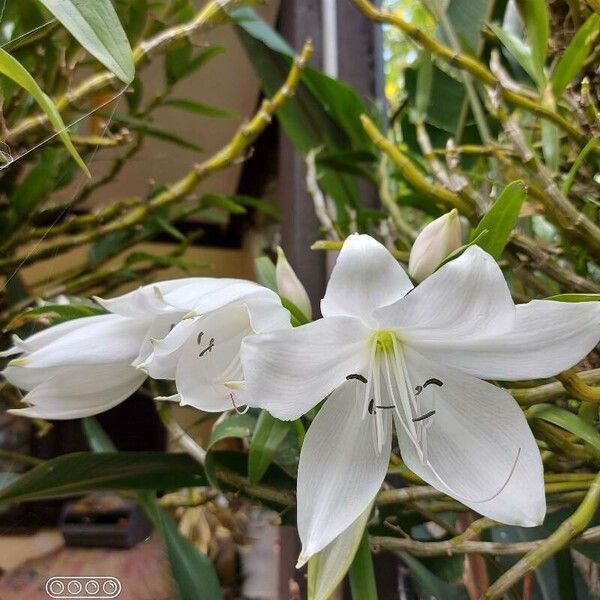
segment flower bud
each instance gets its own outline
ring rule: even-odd
[[[312,310],[310,300],[304,287],[289,263],[282,249],[278,247],[277,252],[276,275],[276,280],[280,296],[290,301],[301,310],[308,319],[312,319]]]
[[[451,253],[462,245],[462,234],[460,221],[456,208],[436,219],[426,226],[417,237],[410,253],[408,270],[410,275],[415,281],[420,282],[433,273],[443,260]]]

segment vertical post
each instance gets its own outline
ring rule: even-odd
[[[315,46],[313,64],[318,67],[331,66],[334,57],[329,56],[325,66],[323,44],[324,24],[329,32],[336,25],[338,54],[336,64],[339,79],[345,81],[366,98],[381,97],[382,68],[379,56],[380,39],[375,26],[362,16],[348,0],[281,0],[278,28],[283,37],[296,49],[301,47],[306,38],[311,38]],[[295,150],[283,131],[280,131],[278,164],[279,178],[279,196],[282,209],[282,245],[292,265],[304,284],[312,300],[314,313],[318,314],[318,302],[324,293],[327,277],[326,259],[324,254],[311,251],[309,246],[318,236],[319,223],[314,214],[312,200],[306,190],[305,179],[306,169],[303,157]],[[377,193],[373,188],[365,185],[361,190],[361,197],[367,206],[374,207],[378,205]],[[323,14],[335,15],[337,23],[323,23]],[[335,11],[328,11],[325,3],[335,3]]]
[[[319,224],[314,213],[312,199],[306,190],[305,179],[306,169],[303,157],[296,151],[284,132],[280,129],[279,140],[278,173],[278,194],[282,209],[282,246],[290,262],[306,288],[313,304],[313,313],[318,314],[318,301],[323,295],[326,283],[325,258],[323,253],[310,251],[310,244],[317,239]],[[317,66],[322,65],[321,22],[321,0],[281,0],[278,28],[282,35],[293,48],[299,49],[307,38],[312,38],[315,48],[312,63]]]

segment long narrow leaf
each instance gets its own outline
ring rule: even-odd
[[[113,6],[110,0],[39,0],[64,26],[78,41],[81,45],[120,79],[127,84],[131,82],[136,74],[131,47]]]
[[[75,148],[71,140],[61,116],[51,99],[42,91],[34,79],[24,67],[13,57],[0,47],[0,73],[6,76],[23,88],[32,96],[46,115],[63,143],[69,151],[71,155],[86,174],[90,176],[89,171],[83,160]]]

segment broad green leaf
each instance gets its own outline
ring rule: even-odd
[[[600,14],[596,13],[590,16],[574,35],[553,71],[551,77],[551,84],[553,92],[556,98],[560,99],[565,90],[569,84],[580,72],[586,59],[593,47],[593,42],[600,32]]]
[[[308,563],[308,600],[328,600],[341,582],[348,571],[351,565],[363,538],[363,534],[370,514],[372,506],[369,506],[350,527],[343,532],[321,551],[313,556]]]
[[[455,585],[445,582],[430,571],[418,560],[406,552],[399,552],[400,556],[409,568],[418,593],[418,597],[422,598],[442,600],[467,600],[468,596],[465,588],[461,585]]]
[[[215,474],[212,448],[213,450],[214,445],[223,440],[230,438],[249,439],[252,435],[256,422],[256,418],[251,414],[234,414],[218,424],[212,431],[206,450],[207,450],[205,465],[205,469],[207,477],[210,483],[214,488],[219,489],[220,485]]]
[[[494,23],[489,26],[493,31],[500,41],[528,74],[536,84],[539,90],[542,91],[545,84],[545,77],[541,76],[534,63],[532,52],[530,47],[525,44],[519,37],[503,29],[500,25]]]
[[[192,543],[180,533],[175,522],[158,504],[154,494],[148,490],[144,490],[137,493],[138,501],[164,541],[171,570],[174,580],[179,592],[180,600],[222,600],[222,594],[213,564],[204,554],[200,553]],[[99,453],[113,452],[117,449],[94,417],[83,419],[83,428],[92,451]],[[197,462],[192,461],[194,465],[198,468]]]
[[[266,411],[262,410],[256,423],[250,445],[248,460],[248,473],[250,481],[254,483],[258,483],[268,468],[281,444],[292,427],[291,423],[278,420],[272,416]]]
[[[596,294],[590,293],[591,294],[577,293],[567,293],[565,294],[560,294],[548,297],[547,299],[551,300],[567,302],[579,302],[600,301],[600,294]]]
[[[526,414],[528,418],[542,419],[574,434],[592,446],[600,457],[600,434],[593,425],[588,422],[577,415],[559,407],[548,404],[538,404],[528,409]]]
[[[39,0],[50,11],[77,40],[84,48],[126,84],[130,83],[135,75],[135,67],[131,48],[126,35],[110,0]]]
[[[484,229],[488,232],[478,245],[496,259],[500,258],[504,249],[517,222],[521,208],[526,197],[526,189],[522,182],[516,181],[506,186],[487,213],[482,218],[472,234],[471,240],[476,239]]]
[[[197,114],[211,117],[226,118],[235,118],[239,116],[235,113],[223,110],[217,107],[212,106],[196,101],[188,99],[181,99],[177,98],[175,99],[169,99],[162,103],[163,106],[169,106]]]
[[[255,266],[259,282],[266,287],[277,293],[278,292],[278,288],[276,280],[276,271],[275,266],[270,258],[266,256],[262,256],[255,260]]]
[[[169,454],[157,452],[125,452],[101,454],[82,452],[65,455],[52,459],[30,470],[15,482],[0,491],[0,503],[19,502],[76,495],[98,490],[175,489],[183,487],[208,485],[202,467],[186,454]]]
[[[40,322],[55,325],[62,322],[78,318],[96,315],[104,313],[104,309],[85,304],[48,304],[43,306],[38,307],[28,310],[13,318],[5,327],[5,331],[13,331],[28,323],[35,322]]]
[[[140,492],[138,496],[138,500],[162,537],[165,543],[171,571],[179,592],[180,600],[222,600],[223,596],[214,566],[208,557],[200,552],[193,543],[181,534],[171,516],[161,509],[152,493],[148,492]]]
[[[0,73],[6,76],[23,88],[31,95],[46,115],[48,119],[58,134],[59,137],[74,159],[86,174],[91,177],[90,173],[86,165],[74,146],[70,138],[63,120],[51,99],[41,90],[35,80],[23,66],[13,57],[0,47]]]

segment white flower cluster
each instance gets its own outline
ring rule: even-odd
[[[4,355],[17,355],[2,373],[8,381],[25,391],[25,407],[13,413],[60,420],[102,413],[130,396],[148,377],[175,380],[177,401],[205,411],[222,411],[243,406],[263,408],[281,420],[297,419],[326,399],[310,426],[301,453],[298,478],[298,527],[303,545],[299,565],[324,548],[362,518],[382,484],[387,471],[395,428],[403,461],[419,477],[483,515],[505,523],[532,527],[542,522],[545,512],[543,468],[537,445],[520,408],[508,392],[483,380],[518,380],[550,377],[573,366],[594,348],[600,338],[600,306],[597,302],[569,303],[536,300],[516,307],[495,259],[473,245],[458,258],[433,271],[460,242],[459,218],[452,215],[432,224],[414,250],[428,254],[411,259],[414,279],[423,280],[417,287],[386,248],[368,235],[350,235],[340,253],[321,304],[322,319],[294,328],[278,294],[252,282],[233,279],[193,278],[155,283],[111,300],[97,300],[107,314],[72,320],[16,342]],[[281,295],[309,317],[310,305],[305,290],[284,257],[280,256],[276,279]],[[443,230],[442,248],[432,248],[437,230]]]

